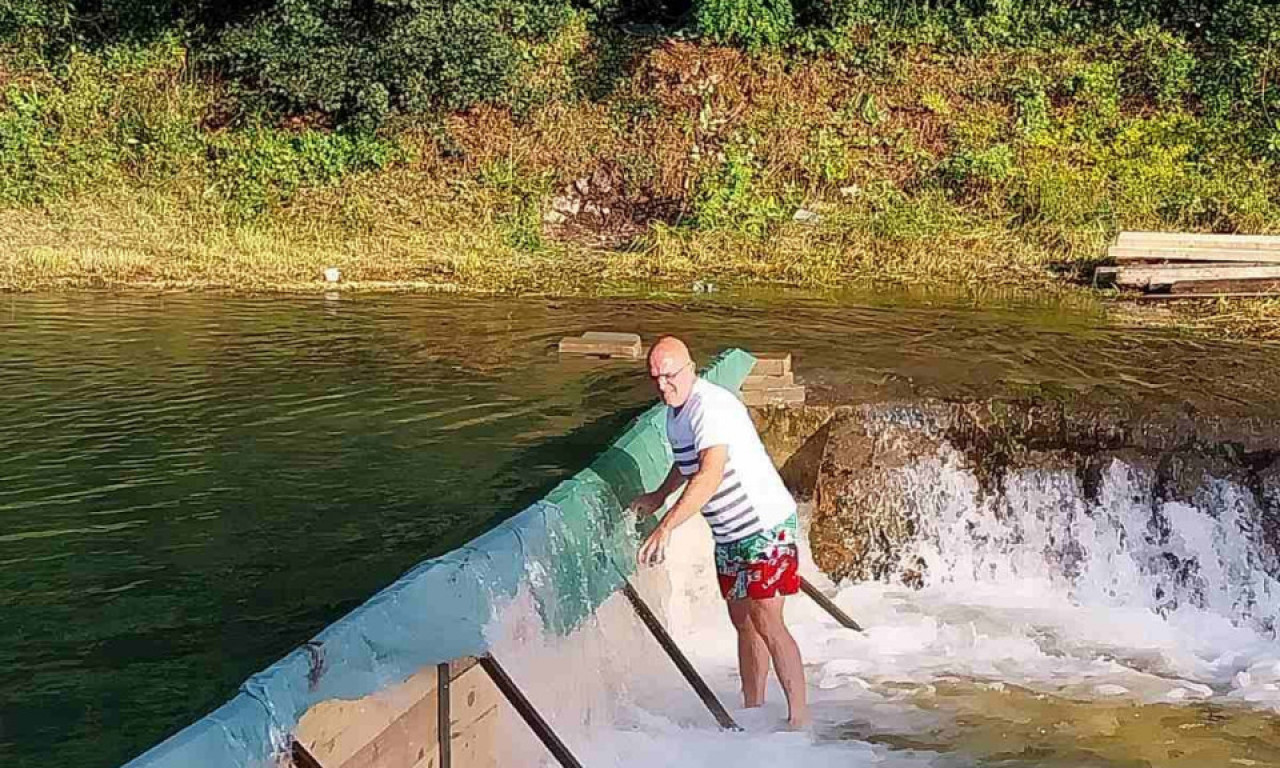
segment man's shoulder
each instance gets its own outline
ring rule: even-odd
[[[739,399],[733,392],[722,386],[705,379],[700,378],[690,398],[690,404],[696,404],[696,410],[723,412],[737,412],[744,409]]]

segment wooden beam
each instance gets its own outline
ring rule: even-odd
[[[1121,232],[1117,239],[1116,247],[1202,248],[1225,249],[1280,249],[1280,236],[1270,235],[1215,234],[1201,233],[1168,232]]]
[[[560,739],[494,657],[487,654],[479,658],[479,662],[498,688],[504,695],[563,768],[582,768],[582,766]]]
[[[1108,256],[1119,263],[1132,262],[1227,262],[1245,264],[1271,264],[1280,263],[1280,249],[1198,249],[1176,248],[1127,248],[1113,247],[1108,250]]]
[[[808,580],[799,576],[801,590],[812,599],[839,623],[847,628],[861,633],[862,629],[858,623],[850,617],[823,593],[811,584]]]
[[[1221,293],[1155,293],[1131,294],[1123,296],[1123,300],[1182,301],[1199,301],[1212,299],[1229,298],[1233,299],[1244,298],[1276,298],[1278,294],[1261,292],[1225,292]]]
[[[1191,282],[1220,281],[1280,280],[1280,266],[1254,267],[1222,266],[1178,267],[1155,266],[1134,266],[1122,268],[1116,276],[1116,284],[1123,287],[1148,289],[1159,286],[1169,286],[1175,283]]]
[[[1253,292],[1269,294],[1280,294],[1280,280],[1211,280],[1207,281],[1180,281],[1172,283],[1169,287],[1169,292],[1175,294],[1194,294],[1240,292]]]
[[[623,590],[624,594],[641,620],[652,634],[719,724],[722,729],[736,731],[742,730],[679,648],[660,622],[629,581],[623,577]]]
[[[439,768],[452,768],[452,757],[451,753],[452,735],[450,707],[450,687],[452,676],[449,662],[444,662],[437,665],[437,742],[439,758]]]
[[[790,352],[783,352],[779,353],[764,353],[752,354],[757,359],[750,374],[764,376],[783,376],[792,372],[792,361]]]
[[[293,738],[291,748],[291,757],[294,768],[324,768],[320,762],[309,752],[303,744],[296,739]]]
[[[622,333],[588,332],[579,337],[565,337],[559,342],[558,351],[562,354],[637,359],[641,356],[642,344],[640,337],[636,334]]]

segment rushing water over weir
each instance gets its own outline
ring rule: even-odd
[[[623,605],[606,604],[595,623],[566,640],[537,639],[527,607],[512,606],[507,624],[495,629],[521,676],[594,765],[809,765],[1087,767],[1280,765],[1280,649],[1275,630],[1280,614],[1280,567],[1275,548],[1280,493],[1267,464],[1217,477],[1202,465],[1178,465],[1187,448],[1171,455],[1090,455],[1071,462],[1062,450],[1023,455],[994,480],[946,439],[922,439],[918,419],[891,408],[891,419],[867,419],[862,427],[883,451],[898,452],[897,466],[844,483],[851,492],[872,494],[886,519],[873,531],[847,534],[864,557],[889,563],[877,578],[836,588],[838,603],[867,628],[861,635],[843,628],[800,595],[787,608],[804,654],[817,720],[813,734],[779,733],[786,707],[774,682],[764,711],[733,710],[748,734],[722,734]],[[682,529],[665,573],[642,574],[642,590],[665,607],[670,626],[725,701],[737,705],[735,645],[708,566],[709,538],[699,525]],[[828,498],[805,508],[812,526],[837,526],[829,517],[841,500]],[[517,728],[510,734],[513,766],[539,750]],[[833,437],[822,469],[832,469]],[[834,485],[820,477],[819,488],[830,495]]]

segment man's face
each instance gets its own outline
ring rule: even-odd
[[[676,358],[665,355],[652,357],[649,361],[649,375],[664,402],[670,407],[681,407],[690,395],[696,377],[692,360],[686,359],[682,362]]]

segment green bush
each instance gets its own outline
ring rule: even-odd
[[[1016,74],[1010,92],[1016,115],[1016,127],[1023,136],[1032,136],[1046,130],[1050,124],[1050,107],[1043,76],[1037,70],[1027,70]]]
[[[749,142],[732,142],[724,147],[720,162],[703,172],[699,177],[692,201],[692,224],[701,229],[725,229],[742,232],[754,237],[763,237],[775,225],[785,218],[790,207],[765,187],[760,177],[760,167]]]
[[[207,150],[210,164],[208,177],[211,191],[226,202],[227,211],[232,220],[247,221],[278,205],[288,202],[302,187],[332,184],[353,173],[383,168],[395,157],[394,145],[369,135],[308,130],[295,134],[268,128],[252,128],[211,137]]]
[[[996,144],[983,149],[961,148],[945,159],[940,165],[939,169],[942,179],[950,188],[967,195],[979,195],[1013,177],[1017,170],[1016,156],[1008,144]]]
[[[794,15],[790,0],[697,0],[693,8],[698,31],[707,38],[721,44],[739,45],[751,51],[779,47],[790,35],[794,26]]]
[[[478,182],[493,193],[496,222],[507,245],[518,251],[533,253],[543,249],[542,230],[543,202],[551,187],[551,179],[545,175],[530,174],[509,158],[499,161],[487,163],[480,169]]]
[[[200,92],[182,85],[186,63],[183,49],[170,39],[145,48],[112,48],[102,55],[74,54],[60,75],[36,71],[20,84],[11,84],[0,98],[0,201],[11,203],[39,202],[80,191],[110,179],[129,176],[163,180],[198,162],[202,138],[198,123],[206,102]]]
[[[1197,61],[1187,42],[1176,34],[1153,25],[1148,25],[1129,33],[1121,41],[1121,57],[1126,63],[1123,82],[1128,92],[1152,102],[1165,109],[1179,106],[1192,87],[1192,77]]]
[[[544,39],[571,19],[569,0],[385,0],[377,4],[352,3],[348,0],[277,0],[267,11],[226,31],[218,41],[213,59],[249,89],[248,93],[288,112],[324,112],[361,131],[376,128],[392,112],[419,114],[440,108],[460,109],[482,101],[500,101],[511,90],[512,80],[530,42]]]

